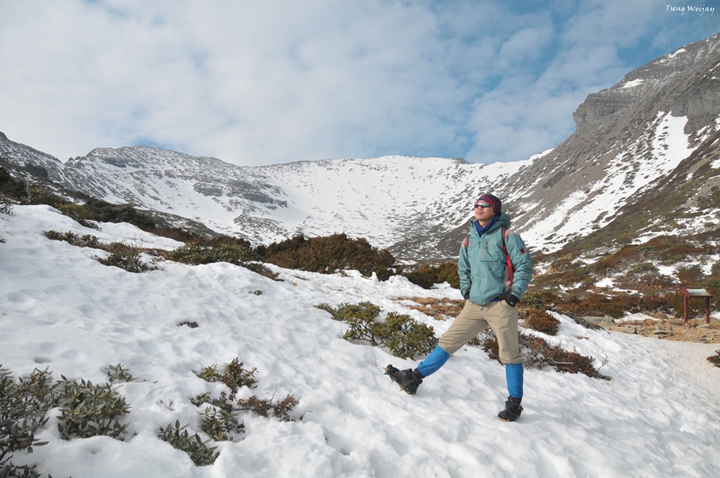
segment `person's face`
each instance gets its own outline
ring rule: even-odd
[[[476,219],[483,225],[490,221],[494,216],[495,214],[492,206],[482,201],[474,204],[474,214]]]

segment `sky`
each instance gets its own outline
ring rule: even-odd
[[[332,158],[368,158],[389,155],[461,157],[471,162],[491,163],[522,160],[559,144],[574,131],[572,114],[589,93],[613,86],[635,68],[690,43],[707,38],[720,30],[720,1],[682,2],[663,0],[564,0],[531,2],[496,0],[265,0],[57,0],[0,0],[0,129],[13,141],[21,142],[66,161],[98,147],[155,146],[199,156],[211,156],[239,165],[257,165]]]
[[[53,373],[53,379],[85,380],[97,385],[108,383],[107,368],[121,365],[135,380],[111,385],[131,409],[119,421],[128,427],[122,441],[103,436],[62,440],[58,429],[60,408],[53,408],[34,437],[48,444],[13,453],[12,463],[34,465],[43,477],[106,478],[148,477],[159,478],[289,477],[330,478],[478,478],[535,477],[643,478],[672,477],[716,478],[719,459],[720,370],[706,359],[717,354],[719,344],[678,342],[583,327],[565,315],[549,312],[561,322],[556,337],[525,329],[555,345],[590,358],[608,380],[526,366],[522,414],[518,422],[506,423],[496,419],[507,397],[503,366],[478,347],[464,346],[411,397],[382,373],[388,363],[402,369],[416,367],[422,356],[406,360],[391,355],[388,349],[342,338],[349,326],[314,306],[370,301],[389,313],[407,314],[442,334],[453,321],[435,319],[420,311],[419,297],[456,301],[461,292],[446,286],[426,291],[397,275],[382,283],[352,271],[328,275],[270,267],[282,280],[275,281],[226,262],[194,266],[160,260],[153,271],[135,274],[96,261],[109,253],[46,238],[44,230],[96,235],[101,243],[121,242],[170,251],[182,244],[123,224],[99,223],[100,230],[86,228],[49,206],[15,206],[12,216],[0,213],[0,365],[17,379],[39,369]],[[190,399],[207,392],[214,398],[230,391],[223,383],[207,383],[193,373],[215,364],[220,369],[237,357],[246,370],[256,369],[257,388],[240,387],[237,398],[280,401],[290,393],[298,402],[287,422],[250,413],[234,411],[245,432],[232,432],[233,441],[208,442],[220,455],[211,466],[194,466],[188,455],[158,438],[158,430],[177,422],[193,435],[209,440],[199,427],[207,404],[196,407]],[[642,326],[650,317],[634,313],[623,318],[632,326]],[[701,325],[703,319],[692,318],[689,326]]]

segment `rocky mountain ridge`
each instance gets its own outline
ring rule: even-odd
[[[201,223],[211,229],[266,244],[300,233],[313,236],[344,232],[353,237],[361,237],[407,261],[433,262],[456,256],[460,239],[465,234],[473,200],[484,191],[502,197],[516,229],[533,251],[556,255],[580,240],[593,244],[593,237],[603,237],[597,247],[616,247],[625,242],[665,234],[713,230],[720,222],[720,34],[687,46],[632,71],[617,85],[589,96],[573,115],[578,129],[556,148],[520,162],[475,165],[459,159],[392,156],[370,159],[337,159],[252,167],[235,166],[217,159],[146,147],[100,148],[64,164],[51,156],[0,136],[0,164],[22,175],[49,180],[64,187],[111,202],[128,202],[138,207]],[[619,237],[612,229],[622,223],[625,228],[632,218],[636,237]],[[687,204],[681,214],[669,204]]]

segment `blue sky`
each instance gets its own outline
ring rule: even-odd
[[[65,160],[88,153],[92,148],[147,144],[244,165],[256,165],[331,158],[366,158],[393,154],[423,156],[462,157],[473,162],[518,161],[557,145],[575,130],[571,115],[588,94],[616,84],[630,71],[662,55],[720,32],[720,1],[674,3],[667,0],[506,1],[496,0],[203,0],[56,0],[0,0],[0,128],[8,137]]]

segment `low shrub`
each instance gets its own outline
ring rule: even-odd
[[[707,357],[707,361],[711,362],[714,366],[719,367],[720,367],[720,350],[717,350],[715,354],[715,355]]]
[[[27,377],[20,377],[17,382],[12,377],[11,372],[0,367],[0,476],[23,476],[36,477],[41,476],[34,471],[35,466],[15,466],[10,461],[15,452],[22,451],[32,453],[34,446],[41,446],[48,443],[35,438],[35,432],[46,424],[49,419],[45,416],[49,410],[54,407],[57,396],[57,384],[53,384],[51,372],[36,370]]]
[[[380,307],[369,302],[364,302],[357,304],[351,304],[343,303],[335,309],[324,303],[315,306],[329,312],[334,319],[347,323],[349,327],[343,336],[347,340],[357,340],[369,342],[373,346],[386,346],[393,355],[402,358],[414,358],[416,355],[430,353],[437,343],[433,328],[429,326],[419,322],[407,315],[392,313],[388,314],[384,321],[377,320],[381,311]]]
[[[534,309],[529,309],[527,312],[527,317],[525,318],[525,322],[528,327],[539,332],[551,335],[556,335],[561,322],[544,310]]]
[[[273,399],[266,400],[260,399],[254,395],[246,399],[240,399],[237,403],[241,410],[248,410],[267,418],[271,415],[283,421],[295,421],[288,413],[299,403],[290,393],[283,400],[273,403]]]
[[[520,307],[527,309],[545,309],[555,305],[555,303],[561,300],[555,293],[543,290],[541,291],[529,291],[524,294],[520,302]]]
[[[132,273],[140,273],[156,269],[155,265],[150,265],[143,261],[141,257],[141,251],[137,248],[121,243],[111,243],[109,249],[113,252],[106,258],[96,258],[99,262],[105,265],[118,267]]]
[[[128,383],[136,380],[129,371],[129,369],[123,367],[122,363],[119,363],[115,366],[109,366],[106,372],[108,376],[110,382],[124,382]]]
[[[448,261],[437,265],[423,265],[412,271],[402,273],[409,281],[417,285],[426,289],[430,289],[436,284],[440,284],[446,282],[452,287],[458,289],[460,287],[457,267],[457,263]]]
[[[277,274],[273,272],[261,263],[256,262],[261,257],[243,240],[236,240],[241,243],[232,244],[220,243],[213,245],[197,243],[188,243],[168,253],[166,257],[170,260],[182,263],[194,265],[207,264],[219,262],[225,262],[244,267],[251,271],[274,280],[277,279]]]
[[[237,418],[234,414],[223,407],[219,408],[213,407],[206,407],[200,423],[200,429],[215,441],[234,441],[233,433],[244,433],[244,425],[239,423]]]
[[[44,235],[49,239],[67,242],[72,245],[82,247],[98,247],[99,243],[97,237],[93,235],[81,235],[70,231],[63,233],[54,230],[44,231]]]
[[[691,265],[693,266],[679,267],[676,272],[676,275],[679,280],[681,284],[686,285],[694,284],[703,280],[704,276],[702,269],[699,265]]]
[[[207,403],[200,422],[200,429],[216,441],[233,441],[235,434],[240,434],[244,432],[244,424],[239,421],[237,411],[250,411],[267,418],[274,417],[284,421],[291,421],[295,420],[289,414],[298,402],[290,393],[280,402],[273,402],[273,396],[268,400],[261,399],[254,395],[244,399],[235,400],[236,395],[241,387],[256,388],[255,374],[257,369],[246,370],[242,362],[236,357],[232,362],[224,367],[223,373],[219,372],[216,365],[204,367],[200,372],[193,372],[200,378],[209,382],[223,382],[230,390],[230,395],[224,391],[215,399],[209,391],[189,399],[197,408]]]
[[[223,382],[231,391],[230,400],[234,400],[235,396],[239,389],[244,386],[252,389],[257,387],[257,381],[254,376],[257,372],[256,367],[250,370],[246,370],[243,363],[239,361],[239,358],[234,358],[231,363],[224,365],[222,373],[217,370],[217,364],[205,367],[199,372],[194,372],[198,377],[210,383],[217,382]]]
[[[269,246],[257,249],[258,253],[264,256],[263,260],[283,268],[304,270],[314,272],[330,274],[345,270],[357,270],[365,276],[370,276],[374,271],[379,280],[387,280],[394,272],[395,259],[387,249],[379,250],[371,246],[365,238],[354,239],[348,238],[344,233],[324,237],[306,238],[301,234],[279,243],[274,243]]]
[[[156,228],[156,224],[148,214],[139,211],[129,204],[114,204],[98,199],[89,199],[84,205],[85,214],[84,219],[106,222],[117,223],[124,222],[132,224],[143,230],[152,232]]]
[[[610,377],[600,373],[594,366],[594,359],[582,355],[576,352],[569,352],[556,345],[552,345],[542,338],[530,334],[520,333],[519,338],[520,349],[523,365],[529,368],[541,369],[552,366],[556,371],[564,373],[581,373],[593,378],[610,380]],[[491,359],[500,361],[498,342],[494,335],[490,331],[485,331],[470,344],[480,346],[488,355]]]
[[[380,315],[382,309],[378,306],[368,301],[364,301],[357,304],[343,303],[334,308],[325,303],[318,304],[315,307],[328,312],[331,314],[334,320],[342,321],[346,321],[350,318],[365,318],[366,320],[373,321]]]
[[[187,453],[196,466],[205,466],[212,465],[219,455],[219,452],[215,451],[217,447],[208,447],[207,444],[210,440],[203,442],[197,433],[191,437],[186,429],[189,425],[180,426],[179,420],[173,424],[169,424],[164,428],[160,428],[158,432],[158,437],[162,440],[167,442],[172,446]]]
[[[68,440],[74,437],[84,438],[101,435],[109,436],[120,440],[128,425],[122,425],[118,419],[129,413],[130,409],[121,395],[108,384],[102,385],[94,385],[89,381],[80,380],[80,382],[63,380],[60,384],[60,395],[58,402],[61,413],[58,426],[61,438]]]
[[[13,205],[10,199],[2,195],[0,195],[0,214],[11,215],[13,215]]]
[[[222,244],[215,247],[203,244],[193,243],[188,243],[168,253],[168,259],[178,262],[194,265],[207,264],[219,262],[226,262],[237,265],[243,265],[247,262],[257,260],[258,256],[253,252],[251,248],[238,245],[232,245]]]

